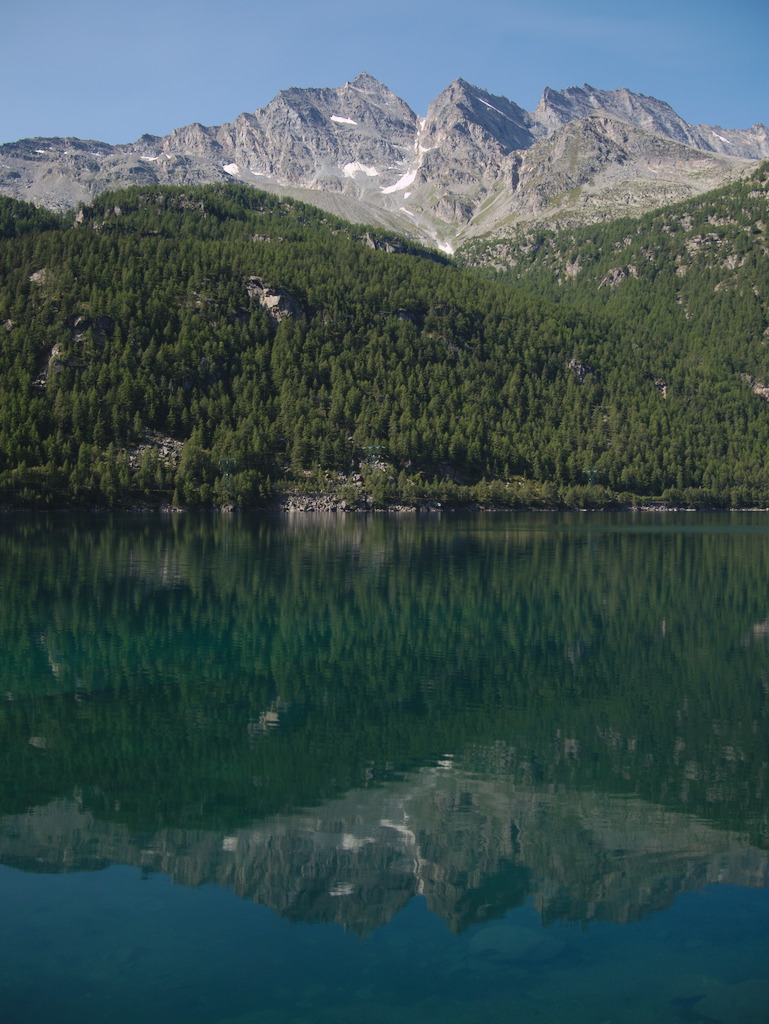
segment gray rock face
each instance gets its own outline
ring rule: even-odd
[[[505,196],[509,218],[519,221],[547,221],[549,216],[563,223],[599,220],[661,206],[716,187],[738,176],[749,164],[724,158],[712,151],[696,149],[607,114],[593,114],[567,123],[528,149],[515,154],[512,161],[511,191]]]
[[[246,287],[250,299],[266,310],[275,323],[278,324],[289,318],[299,320],[305,316],[301,305],[294,297],[284,290],[272,289],[259,278],[255,276],[248,279]]]
[[[605,92],[587,85],[557,91],[547,88],[533,113],[458,78],[435,99],[422,119],[383,84],[364,72],[339,88],[290,88],[279,93],[267,106],[220,126],[187,125],[162,138],[146,134],[134,143],[116,146],[70,138],[28,139],[0,146],[0,192],[55,208],[69,208],[103,190],[133,184],[190,184],[234,180],[303,199],[350,219],[384,225],[449,250],[476,234],[508,234],[517,224],[558,226],[636,213],[706,191],[751,170],[757,160],[769,157],[769,129],[761,124],[745,130],[687,124],[667,103],[622,89]]]
[[[691,126],[685,121],[665,102],[623,89],[608,91],[598,90],[586,84],[582,87],[571,87],[560,92],[546,88],[533,116],[541,124],[552,130],[579,119],[596,115],[604,115],[637,127],[651,134],[698,149],[744,159],[762,159],[769,156],[769,130],[763,125],[756,125],[748,129],[726,129],[704,125]]]
[[[526,111],[503,97],[497,97],[458,79],[430,104],[426,118],[420,127],[416,145],[416,164],[409,210],[449,224],[466,225],[470,223],[479,207],[506,177],[510,154],[528,149],[545,132]]]

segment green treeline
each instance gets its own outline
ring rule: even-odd
[[[353,227],[310,207],[229,183],[195,188],[136,188],[101,195],[74,217],[62,218],[9,199],[0,205],[0,503],[21,505],[224,504],[261,505],[279,489],[332,490],[356,503],[355,477],[375,502],[430,499],[504,505],[599,504],[661,496],[702,505],[769,505],[769,406],[744,380],[768,380],[763,227],[742,225],[729,252],[715,268],[665,266],[650,285],[642,258],[619,286],[597,289],[594,304],[576,292],[571,303],[534,261],[527,282],[495,279],[377,230]],[[755,303],[724,285],[723,266],[755,267]],[[766,207],[766,178],[734,186],[734,195]],[[655,319],[659,295],[672,295],[669,323]],[[711,201],[715,211],[736,200],[728,190]],[[589,245],[579,240],[581,260],[587,263]]]

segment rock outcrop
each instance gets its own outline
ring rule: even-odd
[[[300,302],[293,296],[285,290],[271,288],[260,278],[255,276],[249,278],[246,284],[246,289],[251,300],[263,308],[277,325],[287,318],[299,320],[304,317],[304,311]]]

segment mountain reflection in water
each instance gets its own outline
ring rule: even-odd
[[[546,923],[555,919],[625,923],[671,905],[677,894],[715,883],[762,887],[769,884],[769,857],[736,834],[719,831],[699,819],[662,810],[636,798],[516,785],[505,778],[487,778],[450,769],[424,768],[382,788],[357,790],[307,811],[271,817],[226,833],[201,829],[165,829],[139,835],[121,824],[100,822],[77,801],[64,799],[0,821],[0,862],[33,871],[95,871],[113,862],[170,874],[175,882],[190,886],[217,883],[294,921],[335,922],[363,935],[384,924],[415,895],[423,894],[428,908],[456,931],[496,918],[530,900]]]

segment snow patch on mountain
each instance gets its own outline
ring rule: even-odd
[[[380,172],[374,167],[365,165],[357,161],[345,164],[342,169],[345,176],[349,177],[353,177],[357,174],[363,174],[370,177],[377,176]]]
[[[356,121],[346,117],[338,115],[331,115],[330,120],[340,124],[357,125],[358,123]]]
[[[406,189],[415,181],[416,177],[417,171],[413,170],[404,175],[394,184],[390,186],[381,188],[381,194],[389,194]]]
[[[502,111],[497,108],[490,103],[483,99],[479,96],[475,97],[483,104],[497,113],[512,123],[516,123],[515,121]]]

